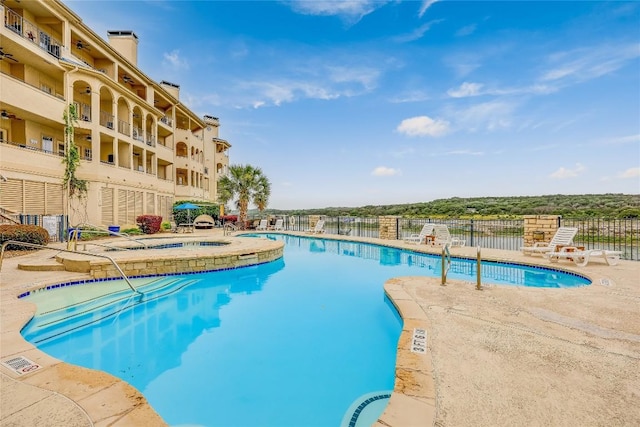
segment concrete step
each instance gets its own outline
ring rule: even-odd
[[[49,262],[42,262],[22,263],[18,264],[18,269],[28,271],[64,271],[66,270],[64,265],[54,261]]]

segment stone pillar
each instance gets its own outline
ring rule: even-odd
[[[314,229],[316,225],[317,222],[321,219],[321,215],[309,215],[309,229]]]
[[[531,246],[537,242],[550,242],[558,228],[559,216],[557,215],[524,215],[524,246]]]
[[[398,216],[379,216],[379,239],[398,240],[398,223],[397,219],[401,217]]]

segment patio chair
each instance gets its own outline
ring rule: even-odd
[[[622,251],[613,250],[595,249],[580,250],[574,246],[565,246],[558,251],[545,253],[543,257],[547,258],[550,262],[556,262],[560,260],[566,260],[573,261],[578,266],[583,267],[587,265],[592,257],[603,259],[606,265],[616,265],[620,258]]]
[[[446,224],[435,224],[433,229],[433,233],[435,236],[434,240],[434,244],[443,245],[447,245],[450,247],[460,247],[465,246],[466,240],[455,237],[452,237]]]
[[[318,220],[313,229],[307,229],[306,232],[313,234],[317,234],[324,233],[324,220]]]
[[[268,222],[266,219],[262,219],[259,224],[256,228],[257,232],[259,230],[266,231],[267,229]]]
[[[283,223],[283,219],[277,219],[274,226],[274,231],[283,231],[284,229]]]
[[[524,255],[531,255],[538,254],[543,255],[550,252],[556,252],[562,246],[569,246],[573,244],[573,239],[577,233],[578,229],[575,227],[559,227],[550,242],[536,242],[533,246],[521,247],[521,250]]]
[[[406,243],[421,244],[426,241],[427,236],[433,236],[434,228],[434,224],[430,223],[425,223],[421,230],[418,234],[412,234],[408,236],[403,239]]]

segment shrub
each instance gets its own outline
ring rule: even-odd
[[[238,221],[238,216],[236,215],[225,215],[221,217],[221,220],[224,222],[232,222],[234,223]]]
[[[43,245],[47,245],[49,241],[49,233],[45,228],[34,225],[0,225],[0,244],[10,240],[13,240],[28,243]],[[28,250],[33,249],[22,246],[8,245],[6,249],[11,250]]]
[[[137,225],[138,224],[141,230],[146,234],[153,234],[159,232],[162,221],[162,217],[157,215],[141,215],[136,218]]]
[[[168,221],[163,221],[161,224],[161,228],[164,232],[165,231],[171,230],[171,223]]]
[[[134,228],[130,228],[122,230],[121,229],[121,234],[130,235],[139,235],[143,234],[142,230],[140,228],[136,227]]]

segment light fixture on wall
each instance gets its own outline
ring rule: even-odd
[[[91,89],[88,85],[85,90],[86,95],[87,94],[91,94]]]

